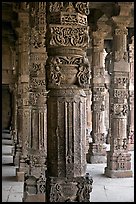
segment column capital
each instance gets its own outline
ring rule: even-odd
[[[131,9],[133,5],[131,1],[131,3],[129,2],[119,2],[118,4],[120,7],[120,12],[118,16],[113,16],[112,19],[117,27],[127,27],[129,24],[131,20],[130,15]]]

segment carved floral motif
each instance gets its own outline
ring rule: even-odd
[[[123,89],[114,89],[114,97],[120,99],[126,99],[128,96],[128,91]]]
[[[88,45],[88,31],[87,27],[73,27],[69,26],[65,27],[61,26],[52,26],[51,29],[51,36],[50,45],[53,46],[72,46],[81,47],[82,49],[87,47]]]
[[[128,112],[128,105],[126,104],[113,104],[111,107],[111,113],[114,113],[114,115],[122,117],[123,116],[127,116]]]
[[[115,85],[116,84],[123,85],[123,86],[128,84],[128,77],[115,77],[114,80]]]

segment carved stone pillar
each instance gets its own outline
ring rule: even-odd
[[[90,198],[90,193],[92,189],[92,180],[89,175],[85,175],[86,169],[86,96],[84,90],[89,84],[90,78],[90,67],[87,60],[86,61],[85,53],[88,43],[88,30],[87,23],[88,3],[76,2],[78,3],[66,2],[49,2],[47,9],[48,10],[47,17],[47,49],[48,57],[46,65],[48,89],[49,91],[47,103],[47,179],[47,202],[89,202]]]
[[[86,118],[87,122],[86,127],[86,159],[88,163],[90,156],[89,150],[90,152],[89,146],[90,148],[90,144],[92,137],[91,139],[92,127],[92,108],[91,110],[92,104],[92,96],[91,83],[92,77],[90,80],[90,85],[88,89],[86,90],[85,91],[87,99],[86,102]],[[91,68],[92,66],[92,39],[90,38],[89,46],[87,50],[87,57]]]
[[[104,48],[104,39],[110,29],[110,27],[104,23],[107,20],[105,16],[102,16],[97,22],[98,29],[92,33],[93,41],[93,48],[92,69],[92,118],[92,142],[90,145],[90,159],[89,163],[102,163],[106,162],[106,151],[104,145],[103,145],[106,141],[106,137],[105,116],[105,67],[103,62],[104,60],[103,52]]]
[[[107,130],[106,143],[110,145],[111,133],[111,115],[110,106],[109,106],[111,98],[110,95],[110,82],[111,74],[113,70],[113,66],[112,53],[112,44],[111,42],[113,41],[105,41],[107,54],[105,58],[105,84],[106,88],[105,105],[106,109],[105,118],[106,128]]]
[[[18,33],[18,101],[17,99],[18,105],[17,103],[18,108],[17,117],[18,117],[17,121],[18,131],[17,135],[18,139],[17,151],[16,152],[17,156],[19,159],[19,167],[17,172],[17,176],[19,181],[23,181],[24,179],[24,174],[27,173],[28,169],[27,159],[28,153],[28,148],[30,132],[30,116],[29,95],[29,9],[28,5],[24,2],[22,2],[18,11],[18,16],[20,24],[20,27],[16,28],[16,30]]]
[[[128,132],[129,142],[128,140],[129,146],[129,150],[134,150],[134,37],[133,35],[131,39],[132,41],[129,45],[129,54],[130,70],[129,87],[129,123]]]
[[[114,22],[113,47],[113,71],[111,75],[111,91],[110,96],[113,100],[110,100],[110,107],[112,112],[111,117],[111,133],[110,150],[107,156],[107,167],[105,168],[105,172],[106,176],[111,177],[132,177],[131,162],[131,155],[128,151],[127,127],[128,103],[128,85],[129,75],[130,69],[128,61],[128,55],[126,46],[127,46],[126,38],[127,34],[127,30],[126,28],[128,24],[128,19],[127,15],[130,10],[130,3],[120,3],[120,15],[112,18]]]
[[[18,142],[17,137],[17,85],[15,81],[15,84],[10,85],[10,87],[9,87],[11,91],[12,95],[12,126],[11,130],[13,146],[12,151],[13,158],[13,162],[15,166],[19,166],[19,158],[17,156],[16,147]]]
[[[31,108],[30,118],[31,128],[31,132],[29,140],[29,149],[28,153],[29,163],[29,173],[25,176],[24,191],[24,195],[23,202],[45,202],[45,197],[46,169],[47,145],[47,114],[46,97],[47,93],[46,89],[45,70],[45,65],[47,56],[46,51],[45,44],[46,22],[45,13],[46,15],[46,2],[30,2],[29,6],[30,10],[30,69],[30,96],[29,100]]]

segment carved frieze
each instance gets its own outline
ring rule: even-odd
[[[93,95],[93,99],[94,103],[96,101],[102,101],[100,102],[104,101],[104,95]]]
[[[75,8],[78,9],[76,10],[82,14],[88,15],[89,13],[89,2],[76,2],[75,4]]]
[[[49,57],[46,64],[47,76],[49,84],[53,85],[57,85],[57,86],[68,83],[78,84],[79,86],[84,87],[90,83],[90,76],[91,78],[90,69],[89,63],[87,59],[88,58],[80,57],[73,57],[59,56],[57,57]],[[66,66],[69,65],[69,68]],[[69,71],[67,70],[68,68],[69,70]]]
[[[128,29],[124,28],[123,29],[119,28],[117,29],[116,27],[115,31],[115,35],[128,35]]]
[[[125,86],[125,88],[128,84],[128,77],[122,77],[124,76],[117,77],[117,75],[114,79],[114,83],[116,86],[116,84],[120,86]]]
[[[128,91],[125,89],[114,89],[114,96],[113,94],[114,97],[119,99],[123,99],[123,100],[128,98]]]
[[[105,110],[105,106],[106,105],[102,104],[101,100],[100,103],[94,103],[92,107],[93,111],[99,111],[97,112],[101,111],[104,111]]]
[[[88,172],[85,177],[77,177],[68,179],[68,178],[63,177],[59,178],[53,177],[48,178],[47,183],[47,190],[49,191],[47,195],[48,195],[47,200],[49,202],[90,202],[90,194],[92,190],[92,185],[93,181]]]
[[[93,94],[101,94],[103,92],[104,94],[105,90],[105,87],[93,87]]]
[[[45,63],[39,63],[41,62],[37,63],[39,62],[35,63],[37,62],[33,63],[32,64],[30,70],[31,68],[30,73],[31,76],[36,76],[43,75],[45,72],[44,68],[45,70]]]
[[[44,92],[37,92],[39,93],[35,92],[33,92],[31,93],[30,91],[30,96],[29,101],[30,105],[38,105],[39,104],[44,105],[46,102],[46,93]]]
[[[117,50],[119,51],[115,51],[115,61],[118,62],[123,59],[125,62],[128,62],[128,52],[124,52],[121,50]]]
[[[45,89],[45,79],[36,78],[32,78],[31,76],[30,81],[30,88],[35,89],[41,88]]]
[[[78,14],[80,13],[75,13],[61,12],[61,24],[65,24],[69,25],[73,24],[78,25],[76,24],[80,25],[87,26],[87,17],[84,15]]]
[[[125,117],[125,119],[128,113],[128,104],[112,104],[111,108],[111,112],[114,116]]]
[[[41,174],[41,175],[37,180],[37,193],[42,193],[42,194],[46,192],[46,177]]]
[[[36,27],[35,27],[31,29],[31,38],[30,42],[32,43],[30,43],[32,47],[37,49],[40,48],[44,48],[45,46],[45,40],[44,36],[40,33],[38,33],[40,32],[36,30]]]
[[[71,46],[75,47],[75,46],[83,49],[88,47],[88,29],[85,25],[85,27],[81,26],[73,26],[75,27],[69,26],[65,26],[65,27],[60,25],[54,26],[50,25],[51,34],[51,38],[49,44],[51,46],[62,46],[67,47]]]
[[[49,2],[49,9],[50,13],[59,12],[62,10],[63,6],[63,2]]]

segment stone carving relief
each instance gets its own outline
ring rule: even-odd
[[[126,117],[128,113],[128,104],[112,104],[111,109],[111,113],[115,115],[116,116],[122,117]]]
[[[115,51],[115,61],[118,62],[123,59],[125,62],[128,62],[128,52],[124,52],[121,50],[117,50],[119,51]]]
[[[100,93],[105,92],[105,87],[94,87],[93,89],[93,93],[96,94],[102,94]]]
[[[31,93],[30,91],[30,96],[29,101],[30,105],[38,105],[40,103],[42,105],[46,104],[46,93],[44,92],[37,92],[39,93],[35,92],[33,92]]]
[[[128,30],[125,28],[121,29],[120,27],[119,29],[115,29],[115,35],[128,35]]]
[[[64,47],[68,46],[72,46],[81,47],[82,49],[87,48],[88,44],[88,31],[87,27],[77,27],[67,26],[68,27],[61,26],[53,26],[49,29],[51,29],[51,36],[50,45],[53,46],[64,46]]]
[[[36,27],[35,27],[31,29],[31,43],[32,47],[37,49],[40,48],[44,48],[45,46],[45,39],[42,34],[38,31],[37,32]]]
[[[114,97],[120,99],[127,99],[128,97],[128,91],[126,90],[118,89],[114,89]]]
[[[82,14],[87,15],[89,14],[89,2],[76,2],[75,4],[75,8],[78,9],[76,10]]]
[[[117,158],[117,169],[120,170],[125,170],[126,169],[127,171],[128,168],[127,163],[128,163],[130,159],[127,158],[129,157],[125,157],[127,156],[120,153]]]
[[[100,103],[94,103],[93,106],[93,111],[104,111],[105,109],[104,103],[103,105],[100,101]]]
[[[43,86],[45,90],[45,88],[44,85],[45,87],[45,80],[44,79],[34,78],[30,78],[30,85],[31,83],[30,88],[35,89],[42,88]]]
[[[93,97],[93,101],[104,101],[104,95],[94,95]]]
[[[55,12],[60,12],[62,10],[63,6],[63,2],[49,2],[49,9],[50,13]]]
[[[40,63],[36,62],[38,63],[33,63],[31,67],[30,74],[30,75],[34,76],[38,76],[44,74],[45,70],[43,69],[45,69],[44,65],[45,67],[44,63]]]
[[[52,202],[86,202],[90,202],[90,193],[92,190],[92,183],[93,181],[88,172],[85,177],[81,177],[71,178],[70,179],[66,178],[50,178],[50,185],[48,189],[50,189],[50,196],[49,201]],[[48,185],[48,183],[46,184]]]
[[[49,9],[50,13],[58,12],[62,11],[69,12],[74,12],[76,11],[84,15],[88,15],[89,13],[89,2],[75,2],[77,3],[73,2],[49,2]]]
[[[80,25],[87,26],[87,17],[82,15],[78,13],[72,13],[62,12],[61,20],[61,24],[65,24],[69,25],[73,24],[78,25],[76,24]]]
[[[37,181],[37,193],[45,193],[46,189],[46,180],[45,175],[44,177],[41,173],[41,175]]]
[[[122,139],[120,138],[116,138],[114,141],[114,148],[115,150],[119,150],[123,149],[126,150],[128,146],[128,143],[127,138]]]
[[[63,79],[63,81],[68,77],[67,75],[68,73],[64,73],[65,72],[61,70],[63,64],[63,70],[66,64],[67,65],[74,65],[73,70],[75,69],[75,73],[77,73],[75,76],[77,79],[78,84],[82,87],[84,87],[90,83],[90,68],[89,63],[87,59],[88,58],[80,57],[64,57],[61,56],[57,57],[50,57],[48,58],[46,63],[47,71],[47,75],[49,83],[59,86],[57,85],[60,85]],[[72,78],[73,77],[73,73],[69,73],[69,76],[70,77]],[[66,68],[65,67],[66,71],[67,72],[67,66]]]
[[[47,71],[47,75],[49,82],[50,83],[58,86],[59,85],[60,85],[62,77],[61,70],[60,72],[60,67],[58,65],[59,61],[60,62],[59,58],[51,58],[49,63],[49,67],[48,67],[49,69]],[[47,63],[48,65],[48,62]]]
[[[80,64],[78,70],[79,68],[79,71],[77,75],[78,82],[81,87],[85,87],[85,86],[90,84],[90,68],[89,63],[84,64],[86,63],[81,64],[83,63]]]
[[[124,76],[120,77],[115,77],[114,79],[114,83],[118,85],[125,86],[129,85],[128,84],[128,77],[122,77]]]

